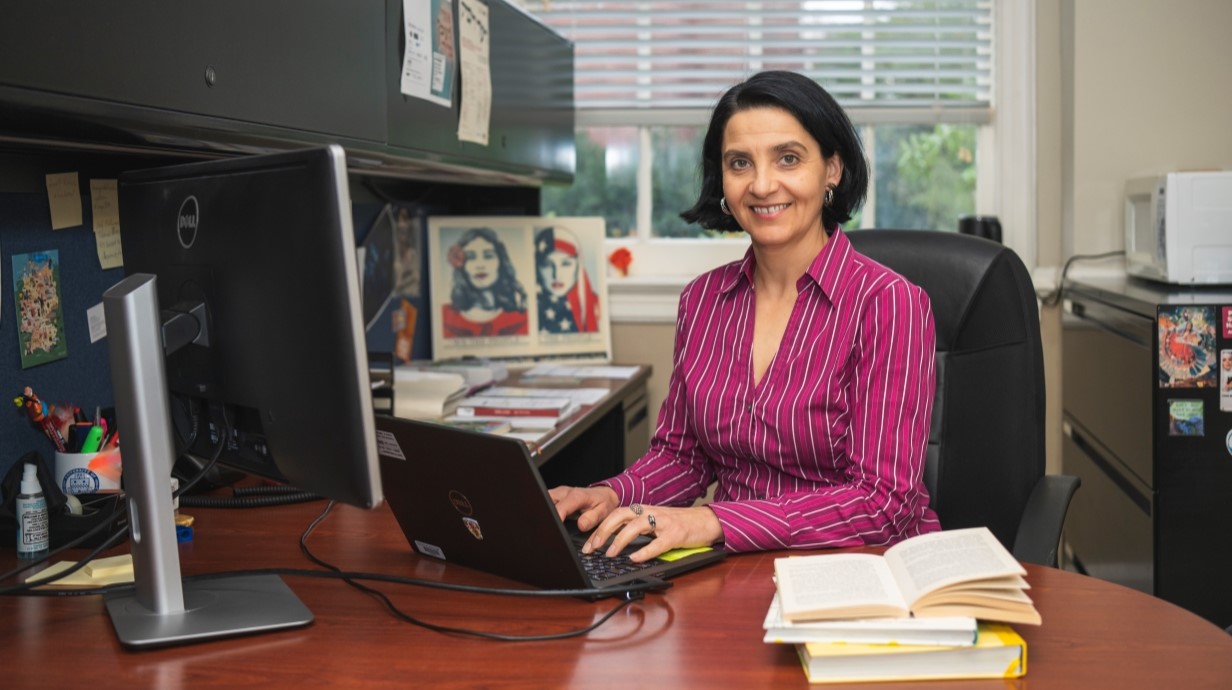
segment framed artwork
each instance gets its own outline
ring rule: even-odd
[[[470,356],[513,359],[606,362],[610,360],[611,338],[603,247],[605,232],[604,219],[596,217],[430,217],[429,222],[429,265],[434,359]]]

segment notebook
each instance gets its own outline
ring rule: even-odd
[[[579,550],[584,536],[561,521],[524,443],[515,438],[482,433],[425,422],[377,415],[377,436],[384,494],[411,547],[420,554],[456,563],[542,588],[567,589],[614,588],[611,594],[620,594],[619,585],[665,579],[720,560],[727,554],[720,548],[678,550],[648,562],[645,568],[630,571],[627,558],[616,565],[587,566]]]

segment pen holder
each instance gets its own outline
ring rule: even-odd
[[[56,452],[55,457],[55,475],[61,491],[66,494],[88,494],[120,490],[121,466],[121,458],[119,449],[113,448],[95,453],[68,453]]]

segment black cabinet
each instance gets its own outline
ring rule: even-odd
[[[1063,394],[1063,472],[1081,477],[1082,489],[1071,507],[1064,536],[1073,566],[1091,575],[1116,582],[1170,600],[1224,627],[1232,623],[1232,592],[1227,583],[1232,554],[1227,547],[1232,539],[1232,433],[1232,371],[1223,371],[1221,353],[1232,359],[1232,291],[1213,289],[1176,289],[1130,278],[1071,281],[1065,286],[1062,340]]]
[[[455,84],[452,108],[404,96],[399,91],[404,38],[401,0],[215,0],[211,2],[151,0],[44,0],[6,4],[0,26],[0,141],[42,147],[52,144],[136,152],[160,151],[210,155],[265,152],[333,142],[346,147],[350,166],[370,174],[449,182],[536,186],[544,180],[571,181],[574,173],[573,44],[505,0],[488,0],[492,94],[490,136],[488,146],[457,141],[460,84]]]

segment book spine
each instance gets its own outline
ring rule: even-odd
[[[476,406],[474,407],[458,407],[455,413],[459,416],[488,416],[511,417],[536,417],[555,418],[560,416],[561,410],[556,408],[522,408],[504,407]]]

